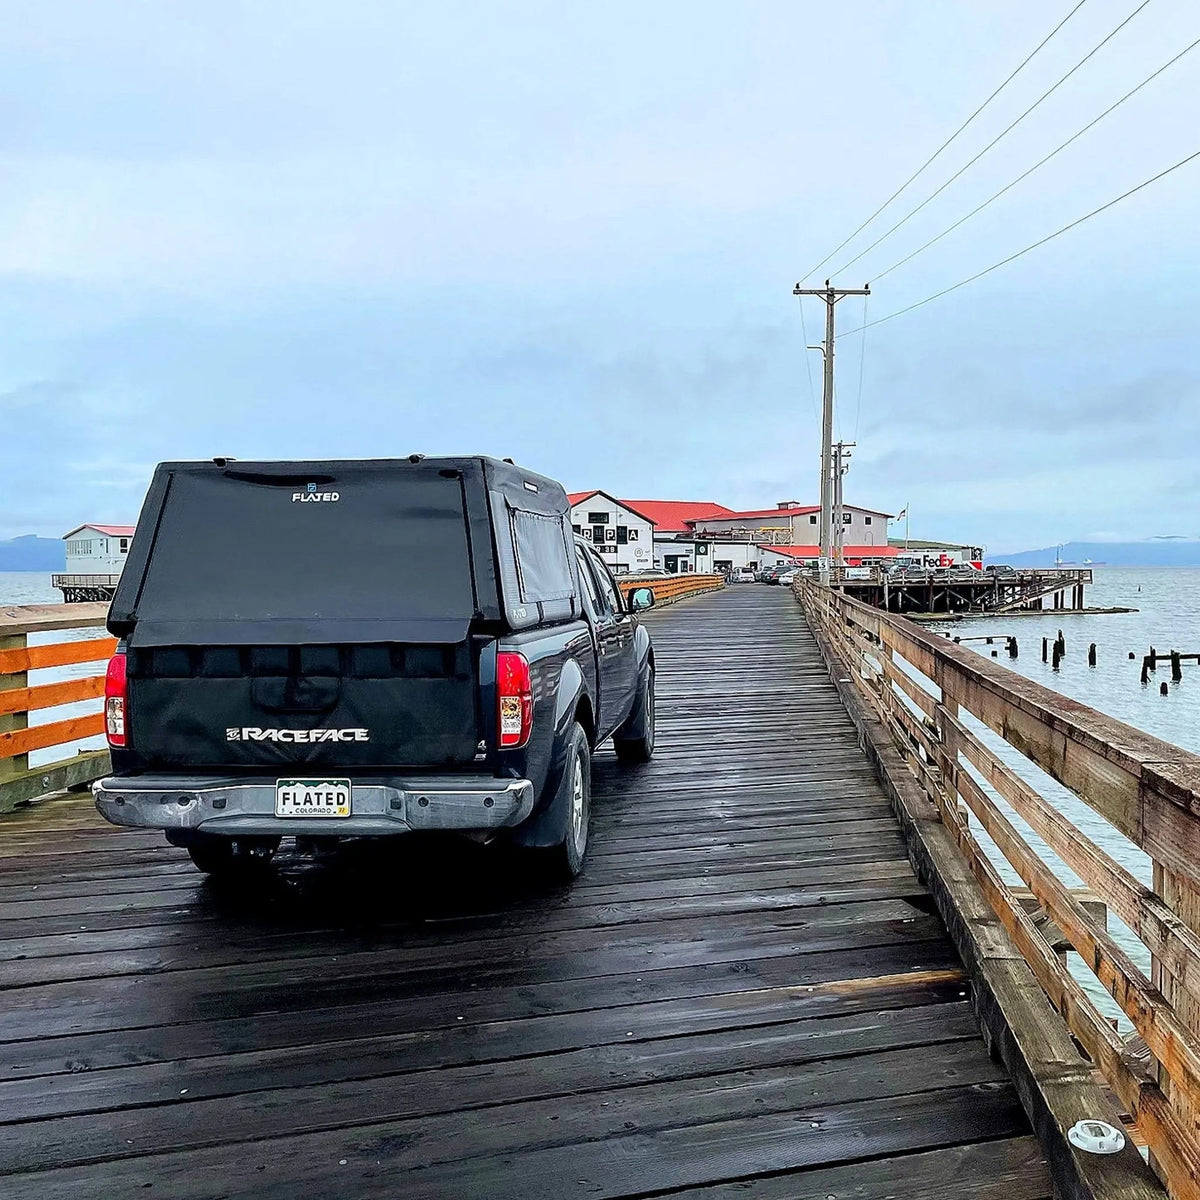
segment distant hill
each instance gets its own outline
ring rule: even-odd
[[[1093,563],[1117,566],[1174,566],[1183,567],[1200,566],[1200,540],[1172,537],[1156,537],[1139,541],[1121,542],[1068,542],[1061,547],[1061,558],[1064,565],[1085,566],[1089,558]],[[1044,548],[1006,554],[987,555],[987,562],[1029,567],[1054,566],[1060,548],[1052,546]]]
[[[62,572],[65,568],[65,548],[62,540],[31,535],[26,535],[7,540],[0,540],[0,572]]]

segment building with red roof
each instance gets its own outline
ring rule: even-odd
[[[788,499],[771,508],[735,510],[716,502],[619,498],[601,489],[569,493],[574,531],[592,542],[615,572],[637,571],[657,567],[672,573],[695,571],[732,571],[747,566],[755,568],[783,561],[801,561],[818,557],[819,506]],[[848,565],[894,558],[897,553],[887,545],[888,514],[856,506],[843,505],[844,555]]]
[[[135,530],[134,525],[87,523],[76,527],[64,535],[66,573],[53,575],[53,585],[63,591],[66,601],[111,599],[112,592],[124,566]]]
[[[629,499],[621,501],[654,522],[656,535],[662,534],[690,532],[693,522],[731,515],[733,511],[720,504],[708,501],[642,500]]]
[[[866,565],[876,562],[889,561],[898,557],[901,551],[889,545],[855,545],[845,544],[843,548],[843,565],[852,566]],[[816,545],[775,545],[759,547],[789,558],[799,563],[816,562],[820,559],[820,547]]]

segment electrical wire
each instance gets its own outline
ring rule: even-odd
[[[808,339],[804,317],[803,296],[799,297],[801,322],[804,341],[804,358],[808,383],[808,390],[811,410],[815,421],[819,421],[816,408],[815,395],[811,373],[811,365],[809,360]]]
[[[868,313],[869,293],[863,296],[863,323],[861,327],[860,360],[858,379],[858,388],[855,412],[854,431],[851,440],[857,441],[861,412],[861,405],[863,386],[865,358],[866,333],[868,326]]]
[[[1144,9],[1152,0],[1143,0],[1136,9],[1132,12],[1031,105],[942,185],[883,234],[858,254],[832,273],[837,276],[883,242],[953,183],[1037,108]]]
[[[1028,169],[953,224],[920,247],[872,277],[874,283],[905,264],[969,220],[1053,158],[1130,98],[1190,52],[1200,45],[1200,38],[1198,38],[1091,121]]]
[[[987,98],[896,191],[855,230],[825,257],[802,277],[801,282],[809,278],[828,262],[869,225],[925,171],[960,135],[1081,8],[1087,0],[1080,0],[1034,49]]]
[[[946,295],[1010,263],[1096,216],[1200,157],[1199,149],[1176,163],[1097,208],[1022,249],[957,283],[895,312],[847,332],[846,336],[878,325],[912,311]]]

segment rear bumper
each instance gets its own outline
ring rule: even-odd
[[[531,781],[464,776],[376,777],[353,781],[351,816],[342,818],[280,818],[275,816],[275,779],[164,775],[130,777],[107,776],[93,784],[92,790],[98,812],[114,825],[175,830],[191,830],[224,835],[385,836],[414,831],[488,831],[516,826],[530,816],[536,795]]]

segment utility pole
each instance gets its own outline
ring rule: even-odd
[[[804,289],[797,283],[792,292],[795,296],[816,295],[827,304],[826,337],[822,348],[824,356],[824,379],[822,419],[821,474],[820,573],[821,582],[828,584],[833,544],[832,534],[833,518],[833,475],[832,456],[834,385],[834,347],[835,333],[834,310],[836,303],[847,295],[870,295],[869,285],[859,289],[834,288],[827,279],[824,288]]]
[[[850,452],[857,443],[840,441],[833,448],[833,539],[833,567],[835,571],[842,566],[844,557],[844,535],[845,523],[843,515],[843,478],[849,468]]]

